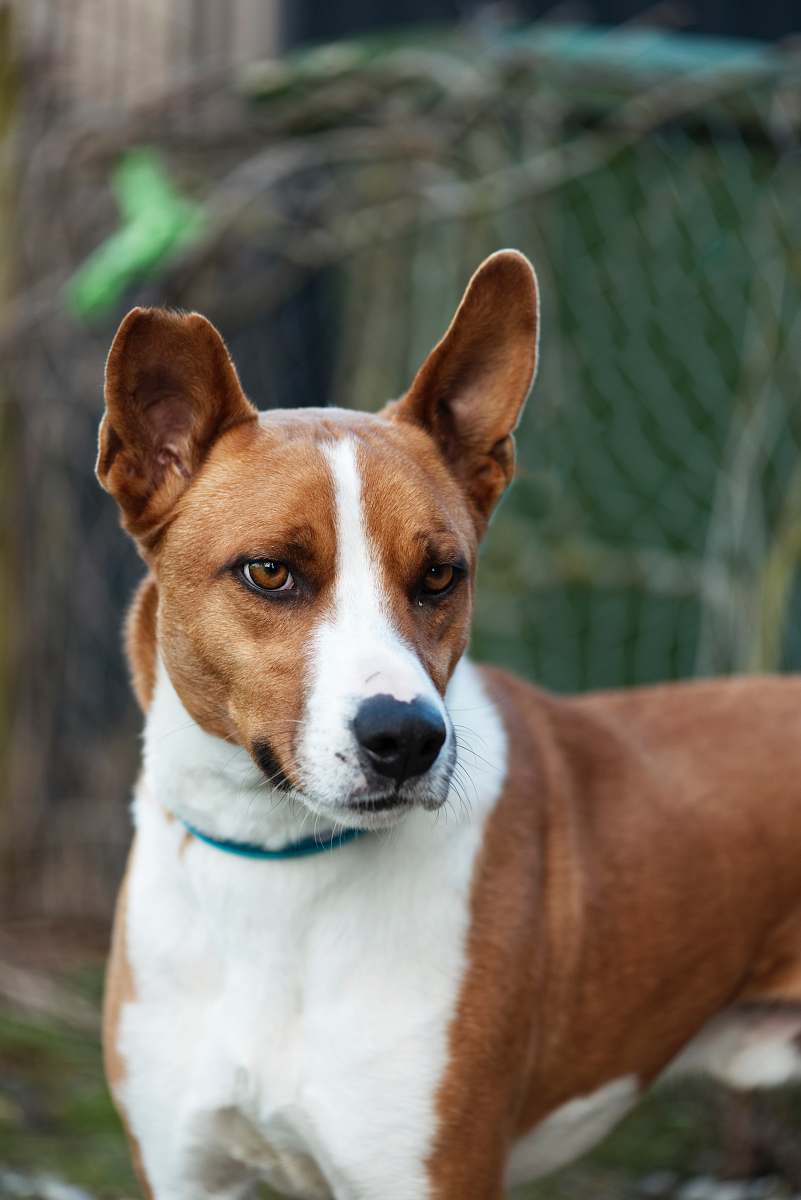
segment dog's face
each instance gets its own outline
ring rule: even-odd
[[[454,730],[444,702],[445,687],[468,641],[478,540],[515,466],[512,433],[535,372],[537,297],[534,273],[522,255],[506,251],[490,257],[473,278],[449,331],[425,362],[407,395],[375,417],[327,408],[258,413],[245,398],[219,334],[201,316],[134,309],[119,328],[106,365],[106,414],[101,426],[98,478],[114,497],[158,584],[158,650],[185,708],[205,730],[243,745],[275,786],[292,790],[315,812],[350,825],[371,827],[392,822],[413,804],[435,809],[446,800],[456,751]]]

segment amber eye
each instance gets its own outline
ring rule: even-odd
[[[429,568],[423,580],[423,591],[430,595],[438,595],[447,591],[453,584],[456,578],[456,571],[454,567],[448,564],[436,564]]]
[[[286,591],[291,589],[295,586],[293,578],[286,564],[272,560],[258,560],[245,563],[242,569],[243,574],[248,583],[257,590],[267,592]]]

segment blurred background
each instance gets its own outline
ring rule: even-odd
[[[401,392],[446,324],[475,265],[496,247],[517,246],[533,257],[541,278],[544,313],[540,377],[519,437],[520,479],[493,526],[484,554],[474,650],[560,691],[801,665],[801,143],[801,8],[790,0],[693,0],[647,4],[621,0],[475,4],[446,0],[109,0],[0,0],[0,1195],[65,1200],[136,1195],[121,1134],[102,1085],[96,1039],[102,956],[129,835],[128,798],[136,766],[138,723],[120,650],[121,614],[143,568],[92,474],[104,357],[119,319],[135,303],[165,303],[204,311],[224,332],[249,395],[261,406],[334,404],[371,409]],[[591,1158],[520,1197],[664,1196],[695,1200],[801,1195],[801,1100],[796,1093],[737,1101],[701,1083],[658,1095]]]

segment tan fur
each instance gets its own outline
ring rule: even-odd
[[[107,1082],[129,1141],[134,1168],[146,1200],[155,1200],[143,1167],[140,1148],[129,1127],[124,1108],[119,1097],[120,1086],[125,1077],[127,1068],[119,1048],[119,1023],[123,1007],[136,998],[135,985],[127,950],[126,924],[127,920],[128,881],[135,851],[135,843],[131,850],[125,875],[119,892],[116,906],[111,949],[107,969],[102,1028],[104,1060]]]
[[[305,698],[300,686],[311,633],[330,603],[335,563],[335,536],[331,482],[311,423],[276,414],[264,425],[247,425],[227,435],[224,454],[215,448],[193,487],[191,504],[178,504],[158,557],[161,622],[159,645],[174,684],[188,711],[206,731],[248,747],[266,738],[288,777],[294,774],[293,744]],[[306,603],[275,604],[252,595],[228,567],[238,558],[259,556],[291,560],[303,574]]]
[[[138,586],[127,616],[125,626],[125,645],[134,693],[142,711],[146,712],[152,699],[156,678],[158,588],[153,575],[148,575]]]
[[[655,1079],[706,1020],[733,1004],[768,1000],[801,1001],[801,679],[720,680],[558,700],[498,671],[486,672],[493,693],[502,709],[511,741],[511,769],[503,796],[489,824],[472,900],[470,965],[451,1032],[452,1060],[440,1093],[441,1128],[430,1164],[435,1198],[499,1198],[504,1160],[512,1141],[562,1104],[623,1076],[636,1076],[644,1087]],[[488,1064],[504,1088],[486,1087]]]

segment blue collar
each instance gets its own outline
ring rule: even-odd
[[[322,840],[313,835],[288,844],[278,849],[270,849],[256,844],[217,838],[202,832],[193,825],[181,818],[182,823],[190,834],[213,848],[234,855],[255,860],[284,860],[305,857],[336,849],[364,835],[369,830],[359,829],[345,829]]]

